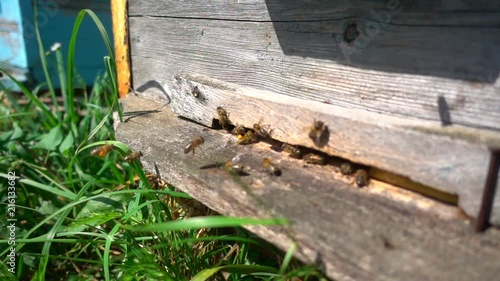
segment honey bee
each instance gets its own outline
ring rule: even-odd
[[[256,134],[261,137],[264,138],[271,138],[271,131],[267,130],[266,127],[270,127],[268,125],[264,126],[260,125],[262,121],[262,118],[259,122],[259,123],[253,125],[253,128]]]
[[[280,176],[281,174],[282,173],[280,168],[275,164],[274,164],[270,158],[264,158],[261,164],[261,166],[269,171],[271,175],[276,176]]]
[[[224,169],[227,170],[225,171],[231,174],[242,175],[246,174],[245,170],[246,168],[246,166],[240,163],[231,161],[227,161],[224,165]]]
[[[354,171],[353,165],[349,162],[345,162],[340,165],[340,172],[344,175],[349,175],[353,173]]]
[[[284,143],[281,148],[282,148],[282,150],[290,154],[288,155],[293,158],[298,158],[298,159],[302,158],[302,150],[299,148],[295,146]]]
[[[106,144],[97,147],[91,150],[90,154],[93,156],[103,157],[105,156],[111,151],[115,148],[114,145],[110,144]]]
[[[313,126],[311,128],[308,135],[313,141],[316,145],[320,146],[324,146],[328,141],[329,135],[328,127],[324,124],[324,122],[318,120],[314,120]]]
[[[362,187],[367,185],[369,180],[368,172],[364,169],[358,169],[355,174],[355,182],[358,187]]]
[[[326,162],[326,160],[324,156],[317,154],[311,153],[305,154],[303,158],[305,162],[311,164],[324,165]]]
[[[231,124],[227,113],[226,110],[221,107],[217,107],[217,112],[219,120],[219,123],[224,130],[230,131],[231,129]]]
[[[131,153],[123,158],[123,160],[129,163],[130,163],[134,160],[137,159],[139,160],[143,155],[143,154],[140,150],[139,152],[135,151],[132,151]]]
[[[246,134],[246,130],[244,126],[242,125],[237,125],[232,131],[232,133],[237,135],[244,136]]]
[[[201,93],[198,87],[196,85],[192,90],[191,94],[192,92],[192,94],[195,98],[199,98]]]
[[[256,134],[252,133],[254,132],[250,130],[251,131],[246,132],[244,136],[238,141],[238,144],[243,145],[251,144],[254,143],[258,142],[258,138]]]
[[[186,154],[192,151],[193,155],[195,154],[195,148],[199,146],[204,143],[204,139],[200,136],[194,136],[189,144],[185,147],[184,152]]]

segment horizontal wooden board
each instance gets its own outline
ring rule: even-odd
[[[221,105],[229,114],[229,118],[233,124],[241,124],[248,128],[261,121],[261,125],[269,126],[273,138],[279,141],[312,148],[359,163],[375,167],[401,175],[428,186],[459,196],[459,204],[471,217],[476,217],[479,211],[490,155],[488,147],[500,142],[500,135],[486,131],[472,131],[462,128],[444,128],[432,123],[386,116],[361,110],[347,109],[333,105],[299,99],[227,83],[200,76],[176,77],[171,95],[172,107],[175,113],[210,127],[214,118],[218,118],[216,108]],[[323,146],[318,146],[307,136],[315,119],[327,124],[329,131],[329,137]],[[500,224],[500,194],[496,199],[496,207],[493,211],[493,221]],[[192,89],[197,86],[201,96],[197,98],[192,95]]]
[[[235,138],[222,131],[212,130],[174,115],[168,106],[133,96],[121,100],[127,114],[126,122],[118,124],[116,135],[117,139],[144,153],[142,161],[146,169],[153,170],[156,162],[163,179],[187,192],[220,213],[234,216],[285,217],[291,220],[292,228],[265,227],[254,227],[250,229],[286,251],[292,240],[299,244],[298,256],[304,261],[314,263],[333,280],[494,280],[500,273],[500,233],[495,229],[489,229],[485,234],[474,234],[469,223],[454,217],[440,218],[435,214],[445,214],[450,207],[442,206],[425,198],[413,199],[421,203],[411,203],[412,200],[398,200],[393,196],[386,196],[372,183],[365,189],[355,188],[342,178],[337,168],[330,165],[324,166],[305,165],[299,160],[284,157],[284,154],[269,149],[269,145],[264,143],[250,146],[237,146]],[[246,190],[221,169],[200,169],[200,167],[218,161],[228,161],[236,155],[240,156],[241,162],[250,167],[249,175],[241,178]],[[283,170],[282,177],[272,177],[260,168],[262,157],[271,157]],[[194,134],[200,134],[206,141],[193,155],[182,153]],[[157,113],[134,116],[133,112],[159,109]]]
[[[389,25],[372,37],[361,37],[349,45],[344,42],[344,32],[351,21],[344,19],[330,21],[282,22],[259,22],[170,17],[151,17],[131,16],[131,47],[135,88],[144,88],[152,81],[171,87],[171,79],[177,73],[197,73],[220,80],[299,98],[324,102],[348,108],[357,108],[389,115],[443,122],[444,126],[453,124],[500,130],[500,85],[497,81],[500,67],[500,29],[496,27],[462,27],[399,25]],[[359,25],[370,25],[366,20],[360,20]]]
[[[223,0],[211,1],[193,0],[189,1],[167,0],[158,1],[152,0],[130,2],[130,16],[170,17],[217,19],[240,21],[320,21],[363,18],[380,20],[379,15],[384,13],[380,11],[391,11],[391,24],[408,24],[426,26],[446,25],[451,26],[482,26],[497,27],[500,22],[500,3],[493,0],[480,1],[468,0],[442,0],[438,1],[430,0],[413,1],[409,0],[374,1],[358,0],[337,0],[334,4],[329,0],[311,0],[305,1],[283,0]]]

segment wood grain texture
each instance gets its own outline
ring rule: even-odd
[[[300,99],[227,83],[200,76],[176,77],[171,94],[172,109],[177,114],[210,127],[214,118],[218,118],[216,112],[218,106],[225,108],[233,125],[240,124],[248,128],[261,121],[261,125],[269,125],[274,139],[284,142],[309,147],[362,164],[375,167],[401,175],[428,186],[459,196],[459,204],[469,216],[476,217],[479,211],[490,155],[488,145],[500,142],[500,135],[486,131],[469,131],[465,128],[441,128],[439,124],[382,115],[361,110],[347,109],[333,105]],[[329,136],[327,144],[320,147],[307,136],[315,119],[323,121],[329,127]],[[500,196],[496,196],[496,207],[493,211],[492,221],[500,223]],[[190,93],[195,86],[200,90],[201,96],[197,99]]]
[[[283,249],[287,249],[292,239],[299,243],[298,257],[307,262],[313,262],[331,278],[341,281],[350,280],[493,280],[500,274],[500,232],[491,228],[483,235],[474,235],[471,224],[455,218],[441,219],[433,212],[443,213],[443,208],[451,208],[434,203],[434,207],[424,210],[419,203],[411,204],[373,191],[373,184],[364,189],[355,188],[344,181],[335,167],[305,165],[297,159],[283,158],[284,154],[270,150],[267,144],[259,144],[251,146],[236,146],[234,138],[226,133],[205,128],[201,125],[178,118],[162,104],[131,96],[122,100],[126,112],[160,109],[158,113],[129,117],[125,123],[120,123],[116,132],[117,139],[144,153],[142,160],[146,169],[152,170],[156,161],[162,176],[166,181],[187,192],[216,211],[227,215],[261,217],[277,216],[289,218],[293,227],[287,231],[278,227],[254,227],[250,229]],[[217,161],[226,161],[239,154],[241,160],[251,168],[249,176],[240,179],[249,187],[250,193],[243,190],[230,176],[220,169],[200,170],[201,166]],[[262,157],[272,157],[283,169],[282,177],[272,177],[258,167]],[[205,144],[193,155],[183,153],[184,147],[194,134],[201,134],[205,139]],[[422,202],[427,199],[416,200]]]
[[[130,16],[137,16],[196,18],[233,20],[240,21],[320,21],[363,18],[378,20],[376,12],[385,10],[398,11],[399,17],[391,16],[391,23],[400,25],[407,24],[426,26],[438,25],[459,26],[485,26],[496,27],[500,22],[498,15],[500,8],[500,4],[496,1],[489,0],[480,2],[472,0],[443,0],[437,1],[429,0],[413,1],[409,0],[395,1],[337,0],[333,5],[330,0],[315,0],[301,1],[279,0],[223,0],[211,1],[143,0],[141,1],[131,1]]]
[[[129,55],[130,57],[129,48],[129,43],[127,5],[127,0],[117,0],[115,1],[111,1],[111,5],[113,26],[113,32],[115,51],[116,66],[117,70],[119,96],[122,97],[126,96],[130,90],[131,86],[131,77]]]
[[[197,1],[179,2],[178,1],[133,1],[130,7],[132,59],[134,63],[135,85],[141,87],[152,81],[171,87],[171,78],[177,73],[198,73],[212,78],[308,100],[322,101],[348,108],[358,108],[389,115],[437,121],[446,125],[453,124],[500,130],[500,85],[498,78],[500,67],[500,9],[497,1],[484,1],[478,4],[467,1],[401,1],[401,11],[381,1],[250,1]],[[361,34],[349,45],[344,41],[346,28],[354,22]],[[390,13],[386,23],[376,19],[380,13]]]

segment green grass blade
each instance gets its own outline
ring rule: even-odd
[[[67,82],[65,73],[63,55],[61,50],[59,46],[56,50],[54,50],[56,58],[57,72],[59,77],[61,93],[63,97],[65,111],[66,109],[67,111],[69,102],[67,95],[66,82]],[[53,101],[55,102],[54,106],[58,112],[58,105],[57,101]]]
[[[105,246],[103,257],[104,276],[106,281],[110,281],[110,270],[109,266],[110,256],[111,245],[114,239],[114,237],[119,230],[120,229],[119,225],[115,225],[112,230],[111,230],[107,236]]]
[[[284,275],[293,257],[293,256],[297,249],[297,245],[294,243],[292,243],[289,248],[286,254],[279,272],[282,276]]]
[[[75,64],[74,59],[75,57],[76,41],[79,29],[85,15],[88,14],[94,21],[102,36],[110,57],[114,63],[114,58],[112,45],[106,30],[99,19],[95,13],[90,10],[86,9],[80,11],[77,16],[74,25],[68,49],[68,59],[67,80],[68,82],[67,86],[68,92],[67,90],[69,104],[68,105],[68,113],[71,117],[71,121],[75,122],[77,118],[74,105],[74,94],[73,83]]]
[[[213,217],[198,217],[181,220],[149,225],[133,226],[122,225],[123,228],[133,232],[156,231],[173,231],[191,229],[222,227],[233,227],[245,225],[284,225],[289,223],[286,219],[279,219],[275,218],[267,219],[238,218],[225,217],[221,216],[215,216]]]
[[[67,190],[62,190],[55,188],[52,186],[47,185],[28,179],[22,179],[18,182],[35,187],[40,189],[68,199],[73,200],[76,198],[75,194],[74,194]],[[8,174],[0,173],[0,177],[7,178],[8,178]]]
[[[55,94],[55,90],[52,82],[47,63],[45,51],[40,34],[38,24],[38,8],[37,1],[33,1],[34,9],[34,18],[35,32],[37,41],[39,48],[39,54],[42,65],[43,70],[46,78],[46,82],[52,99],[53,104],[57,105],[57,102]]]
[[[246,274],[265,273],[275,275],[279,272],[276,268],[264,266],[254,265],[228,265],[226,266],[222,266],[203,270],[196,274],[190,281],[199,281],[212,280],[211,277],[218,272],[222,271],[230,273],[241,274]]]

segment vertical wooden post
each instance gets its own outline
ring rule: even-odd
[[[127,5],[127,0],[111,0],[111,6],[113,29],[113,33],[118,80],[119,97],[123,97],[127,95],[131,86],[130,60],[129,57],[128,22]]]

